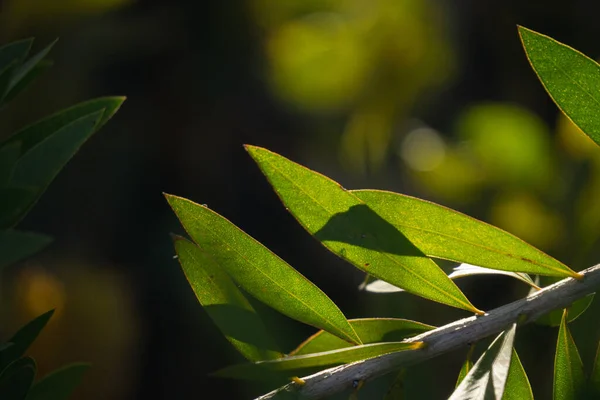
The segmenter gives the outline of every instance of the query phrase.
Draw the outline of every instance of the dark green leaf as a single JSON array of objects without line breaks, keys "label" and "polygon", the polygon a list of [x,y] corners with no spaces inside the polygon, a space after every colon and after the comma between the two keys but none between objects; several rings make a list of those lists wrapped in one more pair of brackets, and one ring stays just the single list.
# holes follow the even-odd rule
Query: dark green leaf
[{"label": "dark green leaf", "polygon": [[509,374],[509,367],[511,363],[512,350],[516,328],[516,324],[513,324],[509,329],[501,333],[484,353],[458,386],[448,400],[484,400],[501,399],[503,395],[507,378]]},{"label": "dark green leaf", "polygon": [[225,336],[240,353],[250,361],[255,361],[278,358],[282,356],[270,334],[265,327],[260,317],[242,293],[232,281],[223,268],[196,245],[181,237],[176,237],[174,242],[179,261],[186,277],[196,296],[206,311]]},{"label": "dark green leaf", "polygon": [[596,393],[600,395],[600,343],[599,341],[594,360],[593,367],[590,378],[591,389]]},{"label": "dark green leaf", "polygon": [[455,388],[459,386],[459,385],[470,371],[473,367],[473,363],[471,359],[475,346],[475,345],[471,344],[466,359],[462,366],[458,376],[457,381],[455,385]]},{"label": "dark green leaf", "polygon": [[[389,342],[398,341],[427,331],[435,328],[435,327],[417,322],[403,319],[387,318],[366,318],[362,319],[353,319],[348,321],[364,344],[380,342]],[[342,340],[335,336],[325,331],[319,331],[298,346],[290,355],[299,355],[322,352],[352,346],[346,341]]]},{"label": "dark green leaf", "polygon": [[20,329],[8,342],[13,343],[13,345],[0,352],[0,371],[23,355],[37,337],[41,331],[45,326],[55,311],[51,310],[39,316]]},{"label": "dark green leaf", "polygon": [[564,114],[600,146],[600,93],[597,89],[600,85],[600,65],[580,52],[549,37],[523,27],[519,26],[519,33],[526,53],[531,65],[547,92]]},{"label": "dark green leaf", "polygon": [[33,38],[16,41],[0,47],[0,70],[4,70],[8,65],[15,63],[19,65],[24,61],[27,56],[29,52],[33,42]]},{"label": "dark green leaf", "polygon": [[524,369],[515,350],[513,349],[511,360],[502,400],[532,400],[534,399],[530,384]]},{"label": "dark green leaf", "polygon": [[25,400],[65,400],[69,399],[72,393],[80,383],[84,374],[89,368],[89,364],[75,363],[61,368],[52,372],[34,384],[27,396]]},{"label": "dark green leaf", "polygon": [[182,198],[166,194],[167,200],[191,238],[228,273],[231,278],[246,291],[259,300],[289,317],[332,333],[352,343],[360,343],[360,340],[340,310],[322,291],[284,261],[222,216],[205,207]]},{"label": "dark green leaf", "polygon": [[353,264],[358,268],[407,291],[431,300],[480,314],[483,312],[473,306],[460,290],[433,261],[427,258],[399,231],[369,208],[357,197],[330,179],[263,148],[247,145],[246,149],[257,163],[286,207],[306,230],[313,235],[331,251]]},{"label": "dark green leaf", "polygon": [[17,86],[19,82],[29,75],[44,58],[50,51],[57,41],[57,39],[51,43],[38,53],[22,64],[20,68],[14,73],[13,77],[9,86],[9,92]]},{"label": "dark green leaf", "polygon": [[13,226],[26,214],[36,197],[36,189],[29,187],[4,187],[0,189],[0,229],[8,228]]},{"label": "dark green leaf", "polygon": [[257,380],[264,379],[270,379],[272,376],[268,373],[282,373],[287,376],[302,375],[304,370],[317,368],[323,369],[338,365],[361,360],[399,351],[414,350],[421,348],[422,342],[411,343],[397,342],[385,342],[379,343],[355,346],[329,351],[296,356],[291,356],[276,360],[272,360],[253,363],[239,364],[224,368],[214,373],[215,376],[231,378]]},{"label": "dark green leaf", "polygon": [[505,231],[448,208],[423,200],[391,192],[372,190],[358,190],[351,192],[363,201],[381,217],[390,223],[404,235],[427,256],[475,265],[488,268],[509,271],[561,277],[571,277],[580,278],[580,275],[553,258]]},{"label": "dark green leaf", "polygon": [[14,166],[20,155],[20,142],[14,142],[0,148],[0,187],[3,187],[9,182]]},{"label": "dark green leaf", "polygon": [[5,267],[32,255],[41,250],[45,247],[52,241],[51,237],[44,235],[35,233],[9,230],[0,231],[0,270]]},{"label": "dark green leaf", "polygon": [[9,102],[31,85],[35,80],[39,76],[53,65],[53,62],[49,60],[42,60],[38,63],[23,76],[16,84],[10,88],[6,94],[4,101]]},{"label": "dark green leaf", "polygon": [[404,393],[404,378],[406,369],[402,369],[397,375],[386,393],[383,400],[402,400],[405,398]]},{"label": "dark green leaf", "polygon": [[3,372],[0,375],[0,399],[15,400],[21,400],[25,399],[35,377],[36,367],[34,360],[28,357],[24,357],[13,362],[1,371]]},{"label": "dark green leaf", "polygon": [[[595,293],[591,293],[582,298],[575,301],[568,309],[567,318],[567,322],[569,323],[573,321],[586,311],[591,304],[594,298]],[[535,322],[538,324],[556,327],[560,325],[562,318],[563,312],[562,308],[557,310],[554,310],[538,318]]]},{"label": "dark green leaf", "polygon": [[582,362],[578,351],[567,325],[567,310],[565,310],[561,322],[558,336],[554,367],[554,383],[553,398],[556,400],[568,400],[577,399],[580,392],[583,388],[585,381]]},{"label": "dark green leaf", "polygon": [[124,97],[105,97],[84,102],[59,112],[43,119],[19,131],[7,139],[1,146],[17,141],[21,143],[21,154],[25,154],[32,148],[59,130],[81,118],[87,116],[96,112],[103,111],[102,117],[95,127],[96,132],[115,114],[125,99]]},{"label": "dark green leaf", "polygon": [[9,90],[11,82],[15,72],[18,68],[18,64],[16,61],[7,66],[2,70],[0,70],[0,109],[5,101],[5,98]]}]

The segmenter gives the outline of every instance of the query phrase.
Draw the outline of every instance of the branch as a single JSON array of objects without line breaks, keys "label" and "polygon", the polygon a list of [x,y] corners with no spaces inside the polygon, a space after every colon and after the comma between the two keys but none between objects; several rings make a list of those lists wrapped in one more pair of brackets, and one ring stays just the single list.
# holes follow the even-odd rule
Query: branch
[{"label": "branch", "polygon": [[482,316],[475,316],[456,321],[431,331],[405,340],[405,342],[423,341],[427,345],[423,349],[397,352],[328,369],[303,378],[304,384],[293,382],[256,399],[261,400],[283,398],[319,399],[356,386],[360,382],[368,381],[403,367],[421,362],[470,344],[508,328],[515,322],[521,325],[534,321],[541,316],[555,309],[567,307],[575,301],[595,291],[600,285],[600,264],[580,272],[584,277],[580,280],[567,278],[536,292],[525,298],[497,308]]}]

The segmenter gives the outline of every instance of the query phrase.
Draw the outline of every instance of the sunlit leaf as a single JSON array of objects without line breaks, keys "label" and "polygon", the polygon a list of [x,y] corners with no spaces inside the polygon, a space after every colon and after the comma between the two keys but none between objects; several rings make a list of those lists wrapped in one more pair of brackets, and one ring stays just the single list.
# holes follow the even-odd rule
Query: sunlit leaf
[{"label": "sunlit leaf", "polygon": [[566,400],[577,399],[580,392],[583,388],[585,381],[582,362],[578,351],[567,325],[567,310],[565,310],[561,322],[558,335],[554,366],[554,383],[553,398],[556,400]]},{"label": "sunlit leaf", "polygon": [[46,325],[53,314],[55,310],[51,310],[39,316],[21,328],[7,341],[13,344],[0,352],[0,371],[23,355],[37,337],[41,331]]},{"label": "sunlit leaf", "polygon": [[28,394],[25,400],[66,400],[70,398],[72,393],[81,381],[85,372],[90,368],[90,364],[76,363],[61,368],[52,372],[34,384]]},{"label": "sunlit leaf", "polygon": [[409,292],[437,302],[481,314],[482,312],[473,306],[460,290],[433,261],[427,258],[401,233],[367,206],[363,201],[330,179],[263,148],[247,145],[246,149],[257,163],[286,207],[306,230],[313,235],[334,253],[353,264],[358,268]]},{"label": "sunlit leaf", "polygon": [[36,371],[36,365],[33,359],[28,357],[24,357],[13,362],[5,368],[2,371],[0,375],[0,399],[21,400],[25,399],[34,379]]},{"label": "sunlit leaf", "polygon": [[317,353],[286,357],[281,359],[265,361],[253,363],[239,364],[224,368],[214,373],[215,376],[230,378],[258,380],[268,378],[268,373],[284,373],[290,376],[303,374],[303,370],[316,368],[323,369],[342,364],[348,363],[378,356],[394,352],[418,349],[422,347],[422,342],[409,343],[401,342],[383,342],[356,346]]},{"label": "sunlit leaf", "polygon": [[515,350],[513,349],[511,360],[502,400],[533,400],[534,398],[528,378],[517,354]]},{"label": "sunlit leaf", "polygon": [[[586,311],[591,304],[594,298],[595,293],[591,293],[575,301],[572,305],[568,307],[567,320],[568,324],[573,321]],[[562,308],[557,310],[553,310],[548,313],[541,316],[535,321],[537,324],[551,326],[555,327],[560,325],[562,318],[563,312]]]},{"label": "sunlit leaf", "polygon": [[[435,328],[435,327],[418,322],[403,319],[389,318],[365,318],[348,320],[359,337],[363,344],[398,341],[427,331]],[[299,355],[322,352],[351,346],[349,343],[325,331],[319,331],[298,346],[290,355]]]},{"label": "sunlit leaf", "polygon": [[391,192],[374,190],[358,190],[351,192],[363,201],[382,218],[390,223],[427,256],[475,265],[498,270],[562,277],[571,277],[580,278],[580,275],[553,258],[505,231],[448,208],[423,200]]},{"label": "sunlit leaf", "polygon": [[36,253],[44,248],[52,241],[51,237],[44,235],[30,232],[26,232],[11,230],[6,230],[4,231],[0,231],[0,269],[6,266],[10,265]]},{"label": "sunlit leaf", "polygon": [[[468,276],[481,275],[505,275],[520,280],[538,290],[540,289],[533,281],[528,274],[497,270],[465,264],[464,263],[453,269],[452,273],[447,276],[453,280],[455,279]],[[402,292],[403,290],[386,282],[379,280],[364,285],[364,290],[375,293],[391,293]]]},{"label": "sunlit leaf", "polygon": [[176,196],[166,195],[167,200],[187,232],[194,241],[229,274],[234,281],[254,297],[289,317],[332,333],[352,343],[360,343],[360,340],[338,307],[316,286],[284,261],[222,216],[210,210],[206,207]]},{"label": "sunlit leaf", "polygon": [[209,315],[225,336],[240,353],[250,361],[257,361],[282,357],[273,339],[257,313],[242,293],[233,282],[222,267],[197,246],[191,242],[181,237],[175,237],[174,242],[179,261],[186,277],[198,300]]},{"label": "sunlit leaf", "polygon": [[449,398],[449,400],[476,400],[501,399],[503,395],[511,361],[513,343],[517,324],[513,324],[509,329],[501,333],[484,353],[458,386]]},{"label": "sunlit leaf", "polygon": [[549,37],[520,26],[519,33],[526,53],[532,67],[548,93],[560,109],[595,142],[600,145],[600,93],[597,89],[600,85],[600,66],[594,61],[580,52]]}]

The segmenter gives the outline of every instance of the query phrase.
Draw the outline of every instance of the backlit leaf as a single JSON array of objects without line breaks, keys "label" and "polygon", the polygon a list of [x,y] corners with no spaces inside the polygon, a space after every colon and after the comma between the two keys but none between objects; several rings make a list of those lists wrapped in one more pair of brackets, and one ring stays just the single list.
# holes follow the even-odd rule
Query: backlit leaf
[{"label": "backlit leaf", "polygon": [[360,343],[360,340],[338,307],[316,286],[284,261],[222,216],[204,206],[192,202],[186,199],[166,194],[169,204],[192,239],[229,274],[231,278],[247,292],[259,300],[289,317],[332,333],[352,343]]},{"label": "backlit leaf", "polygon": [[600,93],[598,89],[600,85],[600,65],[580,52],[549,37],[520,26],[519,31],[523,46],[531,65],[547,92],[561,110],[585,133],[600,146]]},{"label": "backlit leaf", "polygon": [[23,355],[37,337],[41,331],[46,325],[53,314],[55,310],[51,310],[39,316],[21,328],[7,341],[13,344],[0,352],[0,371]]},{"label": "backlit leaf", "polygon": [[227,274],[224,269],[195,244],[181,237],[175,237],[174,243],[180,264],[189,283],[200,303],[225,336],[240,353],[250,361],[256,361],[277,358],[282,356],[259,316],[249,302]]},{"label": "backlit leaf", "polygon": [[[435,327],[417,322],[403,319],[389,318],[366,318],[362,319],[351,319],[349,322],[359,337],[363,344],[398,341],[427,331],[435,328]],[[324,331],[319,331],[302,343],[288,355],[299,355],[322,352],[352,346],[348,343],[329,333]]]},{"label": "backlit leaf", "polygon": [[[573,321],[586,311],[591,304],[594,298],[595,293],[591,293],[577,300],[568,307],[567,320],[568,324]],[[562,318],[563,312],[562,308],[557,310],[553,310],[548,313],[541,316],[535,321],[537,324],[551,326],[555,327],[560,325]]]},{"label": "backlit leaf", "polygon": [[356,346],[317,353],[286,357],[281,359],[265,361],[253,363],[239,364],[224,368],[214,373],[215,376],[230,378],[258,380],[268,378],[270,373],[284,374],[288,376],[301,375],[306,374],[305,370],[314,368],[325,369],[334,366],[348,363],[378,356],[394,352],[418,349],[422,347],[422,342],[411,343],[397,342],[383,342]]},{"label": "backlit leaf", "polygon": [[503,395],[511,361],[513,343],[517,324],[513,324],[508,330],[504,331],[495,339],[458,386],[449,398],[449,400],[476,400],[501,399]]},{"label": "backlit leaf", "polygon": [[578,351],[567,325],[567,310],[565,310],[561,322],[558,335],[554,366],[554,383],[553,398],[556,400],[568,400],[577,399],[580,392],[583,388],[585,381],[582,362]]},{"label": "backlit leaf", "polygon": [[51,237],[44,235],[30,232],[26,232],[11,230],[6,230],[4,231],[0,231],[0,270],[4,267],[10,265],[36,253],[44,248],[52,241]]},{"label": "backlit leaf", "polygon": [[356,196],[330,179],[263,148],[246,145],[246,149],[257,163],[286,207],[306,230],[317,238],[325,247],[363,271],[412,293],[434,301],[481,314],[482,312],[473,306],[460,290],[433,261],[429,259],[393,226],[378,215]]},{"label": "backlit leaf", "polygon": [[89,364],[78,363],[69,365],[63,367],[50,373],[33,385],[25,400],[68,400],[75,389],[81,383],[84,373],[90,368]]},{"label": "backlit leaf", "polygon": [[516,352],[513,347],[513,350],[511,360],[502,400],[533,400],[534,398],[528,378]]},{"label": "backlit leaf", "polygon": [[373,190],[359,190],[351,192],[363,201],[382,218],[390,223],[427,256],[475,265],[493,269],[542,275],[580,278],[580,275],[555,259],[507,232],[458,212],[431,202],[392,192]]}]

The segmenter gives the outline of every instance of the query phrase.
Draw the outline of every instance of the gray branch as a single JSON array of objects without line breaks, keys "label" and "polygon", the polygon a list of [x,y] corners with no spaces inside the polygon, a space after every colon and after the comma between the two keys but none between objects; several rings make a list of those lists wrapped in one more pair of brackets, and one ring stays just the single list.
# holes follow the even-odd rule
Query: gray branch
[{"label": "gray branch", "polygon": [[600,286],[600,264],[580,272],[584,275],[581,280],[567,278],[534,293],[525,298],[497,308],[482,316],[475,316],[463,319],[405,340],[405,342],[414,342],[423,341],[427,345],[423,349],[393,353],[328,369],[303,378],[304,385],[293,382],[260,397],[256,400],[287,398],[319,399],[356,386],[361,381],[365,382],[406,366],[424,361],[498,333],[508,328],[515,322],[521,325],[528,323],[553,310],[567,307],[575,301],[597,290]]}]

